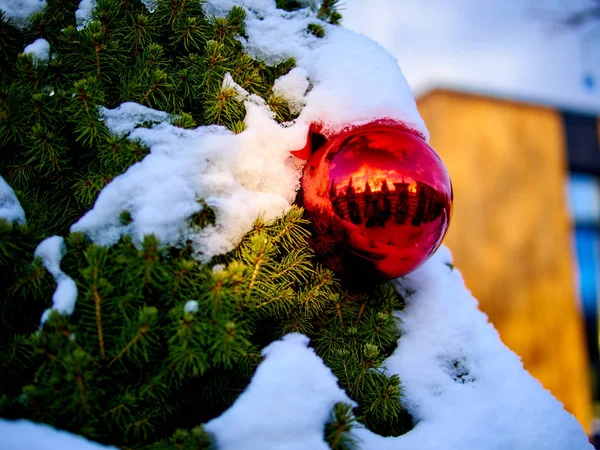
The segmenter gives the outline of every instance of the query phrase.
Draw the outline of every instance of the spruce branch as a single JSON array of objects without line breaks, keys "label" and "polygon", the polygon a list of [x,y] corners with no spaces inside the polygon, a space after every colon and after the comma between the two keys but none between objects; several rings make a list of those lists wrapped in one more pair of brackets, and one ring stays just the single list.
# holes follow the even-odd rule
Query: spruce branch
[{"label": "spruce branch", "polygon": [[331,414],[331,419],[325,426],[325,439],[329,446],[333,450],[354,450],[359,448],[357,440],[351,433],[352,429],[356,426],[356,420],[352,412],[352,406],[339,402],[334,405]]},{"label": "spruce branch", "polygon": [[244,259],[251,273],[249,282],[246,288],[245,301],[247,305],[253,292],[256,287],[259,274],[261,270],[264,270],[263,266],[273,249],[271,242],[266,234],[259,233],[251,237],[247,247],[245,249],[248,253]]},{"label": "spruce branch", "polygon": [[366,306],[366,300],[361,303],[360,308],[358,312],[354,326],[357,327],[358,327],[364,313]]},{"label": "spruce branch", "polygon": [[339,300],[339,296],[338,294],[334,300],[336,311],[336,312],[340,322],[340,326],[342,330],[345,330],[345,326],[341,310],[341,305]]},{"label": "spruce branch", "polygon": [[93,314],[97,341],[101,359],[105,359],[106,356],[103,325],[102,320],[102,306],[105,296],[102,292],[110,292],[111,288],[104,278],[100,277],[106,264],[108,254],[105,248],[98,246],[91,246],[84,254],[89,266],[83,273],[90,284],[88,296],[93,306]]},{"label": "spruce branch", "polygon": [[132,335],[128,341],[111,360],[107,366],[109,368],[129,352],[136,349],[136,353],[141,353],[141,355],[144,360],[148,360],[149,356],[147,349],[149,342],[144,341],[153,340],[151,331],[156,324],[158,310],[154,307],[144,307],[139,311],[139,316],[137,321],[129,327],[129,331],[127,334]]},{"label": "spruce branch", "polygon": [[92,287],[93,293],[93,298],[95,307],[96,325],[101,358],[104,359],[106,355],[105,352],[103,330],[102,325],[102,321],[101,306],[102,298],[99,293],[97,285],[94,284]]}]

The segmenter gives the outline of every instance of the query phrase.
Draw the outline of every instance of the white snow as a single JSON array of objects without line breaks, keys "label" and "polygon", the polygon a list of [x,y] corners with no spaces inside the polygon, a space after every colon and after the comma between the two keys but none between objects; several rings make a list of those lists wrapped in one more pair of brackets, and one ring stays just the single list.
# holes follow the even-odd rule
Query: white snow
[{"label": "white snow", "polygon": [[[164,122],[150,128],[136,128],[131,131],[129,138],[139,140],[150,147],[151,154],[112,181],[100,194],[92,210],[71,227],[71,231],[82,231],[98,243],[109,245],[117,241],[121,235],[129,233],[138,241],[146,234],[154,233],[164,244],[173,245],[191,240],[201,260],[206,261],[213,256],[231,250],[245,233],[250,230],[255,219],[262,213],[268,219],[281,215],[289,206],[295,197],[300,175],[297,162],[289,154],[288,142],[292,136],[296,147],[302,147],[306,131],[302,129],[286,130],[273,121],[271,112],[251,101],[247,101],[246,132],[236,135],[220,126],[200,127],[194,130],[182,129]],[[191,215],[203,209],[199,199],[204,199],[217,213],[216,225],[200,230],[189,226],[188,221]],[[119,214],[125,210],[129,211],[133,220],[126,226],[120,225]]]},{"label": "white snow", "polygon": [[93,10],[96,6],[97,3],[96,0],[81,0],[78,8],[75,13],[77,29],[80,30],[84,28],[92,19]]},{"label": "white snow", "polygon": [[[249,98],[250,94],[244,89],[235,82],[228,71],[224,76],[222,84],[222,90],[234,89],[237,95],[236,98],[239,101],[243,101]],[[259,97],[256,97],[260,99],[259,102],[264,104],[264,100]]]},{"label": "white snow", "polygon": [[[497,332],[477,306],[477,302],[465,287],[459,271],[448,266],[451,261],[450,252],[443,246],[426,264],[412,274],[395,282],[400,293],[415,292],[407,297],[407,307],[400,313],[402,337],[395,352],[385,363],[388,373],[400,375],[404,392],[404,400],[416,424],[415,428],[400,437],[381,437],[359,426],[353,431],[361,450],[594,450],[577,420],[536,380],[523,369],[520,359],[502,343]],[[264,348],[265,360],[258,368],[249,386],[229,410],[206,425],[207,431],[212,432],[223,449],[327,449],[323,439],[323,428],[328,410],[338,401],[346,401],[332,373],[312,351],[306,348],[307,338],[295,333]]]},{"label": "white snow", "polygon": [[[75,13],[77,29],[81,30],[92,20],[94,7],[95,9],[97,5],[97,0],[81,0],[78,8]],[[154,12],[158,4],[158,0],[142,0],[142,2],[150,13]]]},{"label": "white snow", "polygon": [[212,267],[212,272],[216,274],[217,273],[221,271],[225,270],[225,265],[223,264],[217,264]]},{"label": "white snow", "polygon": [[[274,8],[275,2],[270,0],[208,0],[204,8],[209,15],[224,16],[236,4],[245,7],[247,11],[246,28],[248,39],[241,39],[245,50],[252,56],[274,64],[290,57],[296,58],[297,67],[304,70],[310,81],[312,88],[306,96],[306,106],[297,122],[304,123],[322,121],[325,125],[324,133],[329,133],[337,131],[350,123],[358,123],[381,118],[396,119],[428,137],[428,132],[418,113],[411,91],[395,59],[377,43],[357,33],[321,22],[326,32],[325,38],[318,38],[307,32],[305,27],[318,21],[310,7],[294,12],[288,12]],[[306,83],[299,78],[298,83]]]},{"label": "white snow", "polygon": [[26,46],[22,53],[27,54],[31,54],[35,60],[42,61],[47,61],[50,56],[50,44],[44,38],[39,38],[32,43]]},{"label": "white snow", "polygon": [[[273,0],[250,0],[245,2],[209,1],[205,6],[208,14],[224,15],[235,3],[247,7],[247,41],[242,39],[246,51],[258,58],[264,58],[273,63],[294,56],[299,67],[277,81],[277,89],[298,106],[305,103],[302,113],[293,124],[279,125],[263,100],[242,90],[228,74],[224,77],[223,88],[235,88],[246,107],[245,131],[236,135],[219,126],[200,127],[194,130],[184,130],[166,123],[167,114],[138,105],[124,104],[114,110],[101,109],[110,131],[120,136],[130,131],[129,139],[138,139],[150,147],[150,155],[113,180],[99,195],[94,207],[72,227],[72,231],[82,231],[99,244],[112,245],[124,234],[130,234],[138,241],[146,234],[154,233],[165,245],[176,245],[191,240],[201,261],[207,261],[213,256],[230,251],[251,228],[257,216],[262,215],[267,220],[273,219],[286,211],[295,199],[303,163],[288,152],[304,147],[309,126],[312,122],[322,122],[324,135],[336,132],[347,126],[385,117],[401,121],[427,137],[427,131],[417,111],[411,92],[395,60],[376,43],[353,32],[325,24],[327,37],[319,39],[306,31],[307,25],[317,20],[309,8],[292,14],[275,8]],[[201,209],[200,198],[216,211],[216,224],[201,230],[188,226],[188,218]],[[124,210],[130,211],[133,221],[127,225],[120,224],[119,215]],[[136,124],[147,119],[160,122],[151,128],[134,128]]]},{"label": "white snow", "polygon": [[13,24],[20,28],[24,28],[29,24],[28,19],[32,15],[43,10],[46,6],[46,0],[0,0],[0,10],[2,10],[6,13],[7,17],[11,17]]},{"label": "white snow", "polygon": [[158,0],[142,0],[142,2],[145,6],[147,8],[148,12],[153,13],[156,9],[158,6]]},{"label": "white snow", "polygon": [[306,71],[304,69],[296,67],[287,74],[276,80],[273,87],[273,93],[282,97],[287,100],[291,111],[294,113],[299,113],[305,105],[305,95],[310,85]]},{"label": "white snow", "polygon": [[121,137],[132,131],[138,124],[149,123],[168,123],[171,119],[171,115],[162,111],[158,111],[136,103],[131,102],[127,102],[114,109],[110,110],[103,107],[99,108],[100,119],[104,121],[106,125],[114,135]]},{"label": "white snow", "polygon": [[199,306],[198,301],[193,300],[189,300],[184,306],[184,312],[189,313],[197,313],[198,311]]},{"label": "white snow", "polygon": [[25,224],[26,220],[24,211],[13,189],[7,183],[1,175],[0,177],[0,219],[4,219],[11,223]]},{"label": "white snow", "polygon": [[579,423],[539,382],[523,369],[520,359],[502,343],[497,332],[478,308],[477,302],[466,288],[459,271],[448,266],[452,261],[450,251],[443,246],[424,266],[408,276],[395,282],[399,292],[416,291],[408,297],[405,309],[400,313],[402,337],[395,352],[385,363],[389,372],[398,374],[402,380],[407,406],[417,424],[409,433],[397,438],[382,438],[362,429],[356,433],[365,441],[364,449],[395,450],[403,449],[434,450],[494,450],[509,449],[532,450],[568,450],[593,449]]},{"label": "white snow", "polygon": [[212,433],[220,450],[322,450],[330,449],[323,439],[324,424],[329,420],[331,410],[337,402],[354,404],[337,385],[337,381],[330,369],[326,367],[313,350],[307,347],[309,340],[303,335],[292,333],[264,348],[261,354],[266,358],[259,366],[250,384],[230,408],[218,418],[212,420],[205,425],[206,432]]},{"label": "white snow", "polygon": [[60,263],[66,252],[66,246],[62,237],[58,236],[53,236],[44,240],[39,244],[34,253],[34,257],[41,259],[48,272],[52,275],[56,282],[57,286],[52,298],[53,302],[52,308],[45,311],[42,316],[41,321],[42,326],[47,320],[52,309],[62,314],[69,315],[73,313],[75,306],[78,292],[77,287],[73,279],[66,275],[60,268]]},{"label": "white snow", "polygon": [[75,435],[62,430],[55,429],[48,425],[22,420],[11,421],[0,418],[0,449],[9,450],[57,450],[61,449],[78,450],[118,450],[113,446],[108,447],[90,441],[80,436]]}]

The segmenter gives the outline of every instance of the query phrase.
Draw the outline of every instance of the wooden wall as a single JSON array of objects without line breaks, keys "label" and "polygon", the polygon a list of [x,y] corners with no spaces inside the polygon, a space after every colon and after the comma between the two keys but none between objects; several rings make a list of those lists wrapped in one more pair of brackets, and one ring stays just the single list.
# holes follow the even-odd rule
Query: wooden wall
[{"label": "wooden wall", "polygon": [[435,91],[418,100],[418,107],[431,133],[431,144],[445,161],[453,181],[455,200],[453,218],[445,242],[453,252],[456,265],[462,272],[468,287],[479,300],[481,308],[498,330],[504,342],[522,358],[525,368],[559,399],[580,421],[589,434],[591,430],[591,395],[583,326],[576,295],[570,221],[566,205],[566,155],[561,116],[552,109],[448,91]]}]

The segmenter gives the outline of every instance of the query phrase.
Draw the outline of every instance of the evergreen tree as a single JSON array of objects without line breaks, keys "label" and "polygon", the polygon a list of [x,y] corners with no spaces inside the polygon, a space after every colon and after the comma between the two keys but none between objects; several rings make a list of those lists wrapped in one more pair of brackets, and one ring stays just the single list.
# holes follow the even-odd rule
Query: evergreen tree
[{"label": "evergreen tree", "polygon": [[[89,209],[103,187],[149,152],[141,143],[111,135],[99,115],[98,106],[113,108],[124,102],[135,102],[173,114],[175,126],[187,128],[218,123],[239,134],[244,128],[245,110],[234,89],[222,85],[227,72],[240,87],[263,98],[281,123],[295,118],[287,102],[273,93],[274,81],[295,67],[291,59],[272,67],[247,55],[237,37],[245,37],[245,9],[235,6],[225,18],[206,17],[200,0],[157,0],[153,13],[137,0],[98,0],[91,21],[79,30],[76,26],[77,1],[49,0],[45,10],[31,18],[31,25],[21,30],[0,13],[0,173],[15,190],[28,216],[27,226],[0,221],[0,417],[28,418],[123,448],[174,449],[211,448],[211,438],[200,425],[224,412],[244,389],[261,358],[260,348],[292,331],[308,335],[314,347],[358,407],[337,404],[323,434],[332,449],[355,448],[351,432],[356,420],[381,435],[399,435],[411,429],[412,421],[402,404],[400,378],[386,375],[382,364],[400,338],[394,311],[404,308],[404,300],[388,285],[353,287],[322,266],[309,245],[312,225],[295,206],[287,215],[269,223],[259,219],[235,250],[204,265],[193,259],[191,247],[164,247],[150,234],[138,248],[127,235],[110,248],[94,244],[81,234],[68,232],[70,225]],[[49,307],[54,283],[40,261],[32,256],[39,241],[53,235],[66,236],[67,253],[60,268],[75,281],[79,292],[75,312],[69,316],[53,312],[40,330],[39,317]],[[37,38],[47,39],[55,55],[46,63],[22,52],[25,44]],[[335,25],[342,19],[333,0],[318,5],[317,18]],[[189,218],[189,225],[202,228],[214,222],[214,213],[207,205]],[[278,7],[291,11],[304,5],[299,1],[277,1]],[[326,33],[322,25],[314,22],[305,31],[321,38]],[[132,221],[129,211],[122,211],[121,222]]]}]

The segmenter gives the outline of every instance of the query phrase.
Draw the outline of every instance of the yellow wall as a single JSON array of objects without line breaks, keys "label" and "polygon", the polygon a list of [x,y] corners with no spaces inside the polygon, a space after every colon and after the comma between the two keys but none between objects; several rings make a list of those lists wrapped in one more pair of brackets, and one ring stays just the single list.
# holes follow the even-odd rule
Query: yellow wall
[{"label": "yellow wall", "polygon": [[446,163],[454,185],[455,208],[446,243],[453,252],[456,265],[462,272],[468,287],[480,301],[481,309],[487,313],[506,344],[522,357],[525,368],[559,399],[580,421],[587,432],[591,431],[591,394],[582,322],[576,298],[569,218],[566,207],[566,150],[561,118],[557,112],[546,108],[445,91],[435,91],[419,100],[418,106],[431,134],[431,143]]}]

